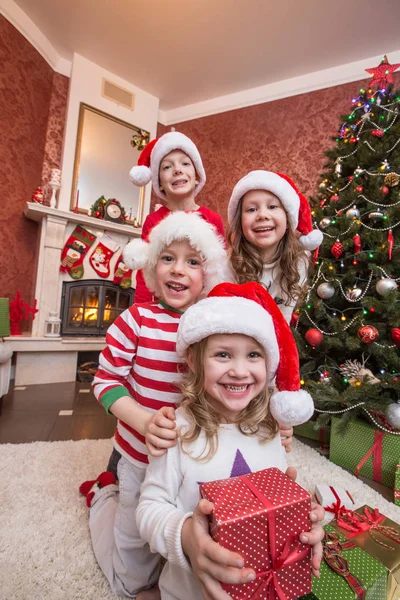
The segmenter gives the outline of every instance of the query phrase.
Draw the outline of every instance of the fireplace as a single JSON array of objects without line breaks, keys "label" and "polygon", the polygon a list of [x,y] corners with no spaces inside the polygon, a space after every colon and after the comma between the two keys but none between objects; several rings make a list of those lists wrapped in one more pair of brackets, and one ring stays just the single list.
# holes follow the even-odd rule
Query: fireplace
[{"label": "fireplace", "polygon": [[105,336],[108,327],[112,324],[116,317],[133,303],[134,292],[133,288],[123,289],[107,280],[101,281],[97,279],[81,281],[63,282],[61,305],[61,333],[62,337],[73,336]]}]

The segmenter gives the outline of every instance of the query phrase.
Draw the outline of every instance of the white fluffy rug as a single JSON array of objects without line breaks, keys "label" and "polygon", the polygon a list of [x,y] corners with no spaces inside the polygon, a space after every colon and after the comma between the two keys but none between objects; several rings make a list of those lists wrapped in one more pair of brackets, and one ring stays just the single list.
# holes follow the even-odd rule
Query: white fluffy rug
[{"label": "white fluffy rug", "polygon": [[[85,440],[62,442],[40,442],[14,445],[10,444],[0,445],[1,482],[0,487],[0,597],[5,600],[116,600],[94,559],[89,538],[87,511],[84,499],[77,491],[81,481],[95,478],[106,466],[112,447],[111,440]],[[315,483],[325,483],[341,485],[350,491],[358,506],[367,503],[378,508],[395,521],[400,521],[400,508],[386,501],[378,493],[320,455],[313,449],[295,440],[292,452],[288,455],[290,464],[298,468],[298,482],[312,492]]]}]

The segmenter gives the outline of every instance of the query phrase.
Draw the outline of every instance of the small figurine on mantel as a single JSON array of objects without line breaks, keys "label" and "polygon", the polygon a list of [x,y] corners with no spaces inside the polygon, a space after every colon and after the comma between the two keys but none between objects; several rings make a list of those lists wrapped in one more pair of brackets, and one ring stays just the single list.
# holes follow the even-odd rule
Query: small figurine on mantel
[{"label": "small figurine on mantel", "polygon": [[61,187],[61,170],[56,168],[51,170],[49,179],[48,183],[52,189],[52,193],[50,201],[50,208],[56,208],[57,204],[56,193]]},{"label": "small figurine on mantel", "polygon": [[43,204],[44,202],[44,196],[43,191],[41,187],[37,187],[33,193],[32,196],[31,201],[35,203]]}]

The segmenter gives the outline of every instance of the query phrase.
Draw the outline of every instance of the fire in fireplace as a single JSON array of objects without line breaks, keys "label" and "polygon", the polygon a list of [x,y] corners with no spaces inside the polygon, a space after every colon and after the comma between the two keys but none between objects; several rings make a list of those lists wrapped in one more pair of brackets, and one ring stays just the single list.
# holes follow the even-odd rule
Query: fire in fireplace
[{"label": "fire in fireplace", "polygon": [[61,309],[61,317],[62,321],[61,332],[62,336],[104,336],[108,328],[112,324],[116,317],[133,303],[134,289],[123,289],[109,281],[87,280],[83,281],[63,282]]}]

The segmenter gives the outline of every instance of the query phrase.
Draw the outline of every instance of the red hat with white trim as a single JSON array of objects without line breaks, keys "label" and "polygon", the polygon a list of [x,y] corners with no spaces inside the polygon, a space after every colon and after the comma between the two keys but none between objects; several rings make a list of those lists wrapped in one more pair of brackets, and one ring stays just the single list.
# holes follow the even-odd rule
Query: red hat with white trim
[{"label": "red hat with white trim", "polygon": [[138,186],[143,186],[148,184],[151,180],[155,194],[162,199],[166,198],[165,193],[160,189],[159,180],[159,170],[161,162],[166,155],[175,150],[180,150],[186,154],[191,160],[196,171],[198,182],[194,191],[195,196],[200,192],[206,181],[206,176],[199,151],[193,141],[185,135],[179,132],[169,132],[158,138],[157,138],[148,143],[141,153],[137,165],[132,168],[129,174],[133,183]]},{"label": "red hat with white trim", "polygon": [[228,206],[228,221],[231,223],[236,213],[241,198],[248,192],[252,190],[264,190],[273,193],[281,202],[287,214],[289,222],[293,228],[301,233],[299,240],[305,250],[314,250],[320,246],[323,239],[323,235],[321,231],[317,229],[313,229],[310,206],[304,195],[300,193],[293,181],[286,174],[271,172],[263,170],[257,170],[249,173],[240,180],[234,188]]},{"label": "red hat with white trim", "polygon": [[270,407],[272,415],[281,425],[298,425],[310,419],[314,411],[313,401],[309,393],[300,388],[299,358],[295,341],[291,331],[276,303],[263,286],[255,282],[242,284],[222,283],[213,288],[206,298],[191,306],[180,319],[177,338],[177,352],[179,356],[184,357],[189,346],[215,334],[244,334],[256,340],[265,349],[268,375],[268,384],[275,385],[277,389],[271,396]]}]

